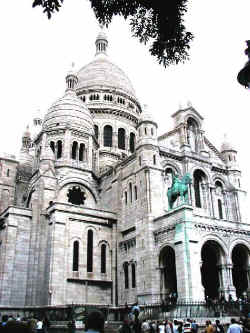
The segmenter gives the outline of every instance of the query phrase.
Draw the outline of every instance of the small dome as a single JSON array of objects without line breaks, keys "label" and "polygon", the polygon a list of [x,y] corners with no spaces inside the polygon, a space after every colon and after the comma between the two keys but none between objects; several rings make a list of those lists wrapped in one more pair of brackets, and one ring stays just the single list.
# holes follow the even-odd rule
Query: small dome
[{"label": "small dome", "polygon": [[224,135],[224,140],[221,146],[221,151],[222,153],[226,151],[237,151],[234,146],[228,139],[226,135]]},{"label": "small dome", "polygon": [[155,120],[152,115],[153,114],[149,112],[147,105],[143,105],[143,110],[140,117],[139,123],[144,122],[149,122],[154,123],[157,127],[157,124]]},{"label": "small dome", "polygon": [[43,124],[44,128],[59,126],[63,124],[71,124],[83,130],[92,135],[94,134],[94,125],[92,116],[90,112],[80,99],[76,96],[75,92],[71,90],[67,90],[64,96],[60,98],[54,103],[52,105],[49,109],[45,117]]},{"label": "small dome", "polygon": [[23,134],[23,137],[28,138],[30,138],[31,135],[28,124],[26,128],[26,129]]}]

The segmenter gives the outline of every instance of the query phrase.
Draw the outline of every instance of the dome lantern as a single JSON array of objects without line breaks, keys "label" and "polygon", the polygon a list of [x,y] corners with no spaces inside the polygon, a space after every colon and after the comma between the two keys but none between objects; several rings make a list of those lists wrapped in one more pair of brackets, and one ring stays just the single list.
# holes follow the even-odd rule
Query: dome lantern
[{"label": "dome lantern", "polygon": [[75,91],[75,88],[78,82],[78,79],[74,71],[74,64],[75,66],[74,61],[72,64],[72,68],[71,69],[68,73],[66,77],[66,86],[67,84],[66,92],[71,91]]},{"label": "dome lantern", "polygon": [[101,54],[106,54],[107,49],[108,45],[108,40],[106,34],[104,32],[102,27],[101,26],[101,30],[97,37],[95,42],[96,48],[96,55]]}]

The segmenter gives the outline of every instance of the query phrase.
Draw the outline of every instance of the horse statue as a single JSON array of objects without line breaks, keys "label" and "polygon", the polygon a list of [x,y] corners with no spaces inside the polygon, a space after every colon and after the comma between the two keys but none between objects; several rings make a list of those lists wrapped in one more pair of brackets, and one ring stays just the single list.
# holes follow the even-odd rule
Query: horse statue
[{"label": "horse statue", "polygon": [[192,183],[192,181],[191,177],[189,173],[187,173],[181,178],[183,179],[179,179],[179,175],[177,174],[176,173],[173,177],[173,182],[171,188],[168,189],[167,194],[168,199],[169,209],[173,209],[173,205],[177,198],[180,196],[181,200],[181,202],[186,203],[188,203],[188,185]]}]

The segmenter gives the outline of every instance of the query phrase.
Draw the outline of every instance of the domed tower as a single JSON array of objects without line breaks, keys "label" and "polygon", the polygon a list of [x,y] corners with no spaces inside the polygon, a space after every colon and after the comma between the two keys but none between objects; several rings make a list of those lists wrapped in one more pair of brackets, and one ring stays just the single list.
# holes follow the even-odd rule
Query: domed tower
[{"label": "domed tower", "polygon": [[109,59],[107,54],[108,46],[108,38],[102,30],[98,35],[95,42],[96,48],[96,53],[93,61],[79,70],[78,75],[77,94],[87,106],[93,116],[95,135],[100,147],[99,151],[100,165],[100,169],[104,170],[108,166],[117,163],[118,161],[134,152],[136,139],[136,127],[138,123],[141,111],[140,105],[136,98],[134,89],[129,79],[123,71]]},{"label": "domed tower", "polygon": [[78,80],[78,79],[73,70],[67,74],[66,79],[67,88],[64,96],[56,101],[49,109],[44,119],[43,126],[43,135],[41,143],[37,142],[36,145],[36,156],[38,159],[41,154],[41,149],[46,149],[44,148],[49,145],[55,156],[55,167],[68,167],[91,171],[97,171],[98,164],[97,166],[98,157],[96,153],[98,145],[94,136],[94,125],[92,116],[86,105],[77,96],[75,90]]},{"label": "domed tower", "polygon": [[238,164],[237,157],[237,151],[233,144],[228,140],[227,135],[224,135],[224,140],[221,146],[221,153],[224,160],[229,170],[229,177],[231,182],[236,188],[240,188],[241,186],[241,172]]},{"label": "domed tower", "polygon": [[157,137],[157,130],[158,126],[150,113],[149,113],[146,105],[144,105],[143,111],[137,127],[138,137],[136,147],[137,152],[140,157],[140,163],[138,164],[156,165],[159,160],[158,155],[159,153]]},{"label": "domed tower", "polygon": [[29,128],[29,126],[27,126],[26,129],[23,134],[22,139],[22,144],[20,152],[19,159],[20,164],[24,164],[30,167],[32,167],[33,159],[32,155],[30,153],[31,143],[32,145],[31,134]]}]

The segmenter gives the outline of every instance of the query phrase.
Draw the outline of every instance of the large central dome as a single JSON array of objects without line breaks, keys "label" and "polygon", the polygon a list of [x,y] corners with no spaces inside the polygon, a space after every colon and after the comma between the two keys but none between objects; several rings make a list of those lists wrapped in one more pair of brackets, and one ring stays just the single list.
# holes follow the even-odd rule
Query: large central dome
[{"label": "large central dome", "polygon": [[122,70],[118,66],[111,62],[106,54],[106,50],[108,43],[106,35],[102,31],[98,36],[96,40],[96,54],[95,58],[92,62],[80,69],[77,75],[78,77],[78,81],[77,90],[85,89],[108,88],[123,92],[135,98],[135,92],[130,80]]}]

